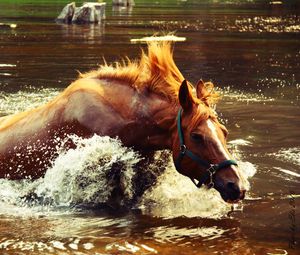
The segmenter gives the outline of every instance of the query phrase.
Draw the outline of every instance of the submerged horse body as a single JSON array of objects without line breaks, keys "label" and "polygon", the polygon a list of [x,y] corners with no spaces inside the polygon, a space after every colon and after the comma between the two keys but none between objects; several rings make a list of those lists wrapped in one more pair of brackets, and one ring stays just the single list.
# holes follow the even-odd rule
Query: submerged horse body
[{"label": "submerged horse body", "polygon": [[[148,45],[148,54],[143,52],[139,60],[133,62],[129,60],[118,63],[113,66],[105,64],[97,70],[84,74],[48,104],[26,112],[0,118],[0,177],[13,179],[41,177],[58,154],[57,150],[66,136],[70,134],[75,134],[82,137],[89,137],[95,134],[119,138],[125,146],[129,146],[141,151],[153,151],[163,149],[172,150],[175,162],[179,155],[183,155],[181,140],[185,142],[184,147],[193,152],[196,157],[201,158],[213,166],[222,162],[229,162],[211,176],[214,185],[225,201],[234,202],[244,198],[245,190],[245,180],[236,165],[230,161],[231,157],[226,147],[227,128],[220,124],[211,106],[215,102],[216,94],[207,88],[210,84],[200,80],[196,86],[196,93],[191,84],[185,81],[173,60],[171,43],[166,42],[153,42]],[[178,171],[194,180],[200,180],[207,170],[189,157],[182,157]],[[71,148],[74,144],[66,142],[65,146]],[[178,112],[180,110],[180,123],[178,124]],[[178,125],[183,133],[178,135]]]}]

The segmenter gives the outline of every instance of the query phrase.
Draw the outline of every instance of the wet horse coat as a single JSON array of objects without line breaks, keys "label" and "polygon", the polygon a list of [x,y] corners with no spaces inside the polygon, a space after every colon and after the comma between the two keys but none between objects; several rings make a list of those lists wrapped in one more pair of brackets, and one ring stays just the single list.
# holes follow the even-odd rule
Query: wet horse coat
[{"label": "wet horse coat", "polygon": [[[186,137],[189,146],[210,162],[227,160],[230,156],[225,145],[226,128],[219,123],[215,114],[210,106],[215,100],[215,94],[206,88],[212,84],[198,82],[196,95],[191,94],[192,86],[188,84],[182,85],[184,78],[173,61],[171,45],[166,42],[154,42],[148,45],[148,54],[143,53],[139,61],[132,62],[128,60],[113,66],[105,64],[97,70],[84,74],[57,97],[46,105],[26,112],[0,118],[0,177],[15,179],[30,177],[35,178],[42,176],[58,153],[57,149],[68,134],[75,134],[82,137],[89,137],[95,134],[120,138],[124,145],[143,151],[152,151],[162,149],[171,149],[174,155],[179,154],[178,135],[176,131],[176,117],[179,107],[183,108],[183,128],[192,136],[199,136],[203,141],[203,146],[199,146],[200,142]],[[222,171],[216,178],[221,184],[220,189],[227,189],[228,182],[236,186],[230,188],[230,192],[240,193],[229,199],[233,201],[242,197],[242,177],[235,167],[231,165],[230,170]],[[182,161],[183,166],[182,174],[198,179],[202,170],[192,162],[186,159]],[[64,145],[72,148],[72,143]]]}]

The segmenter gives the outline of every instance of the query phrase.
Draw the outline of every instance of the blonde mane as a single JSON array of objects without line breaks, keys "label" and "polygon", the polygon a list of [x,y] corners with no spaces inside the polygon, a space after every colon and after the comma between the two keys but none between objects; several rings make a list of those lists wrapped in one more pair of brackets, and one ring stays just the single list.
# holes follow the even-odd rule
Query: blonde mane
[{"label": "blonde mane", "polygon": [[[102,79],[113,79],[127,83],[138,91],[149,91],[165,97],[171,102],[178,103],[178,94],[180,86],[184,78],[175,63],[173,57],[173,50],[171,42],[163,41],[155,41],[148,44],[148,49],[146,54],[143,50],[139,60],[132,61],[128,58],[120,62],[110,65],[105,62],[98,70],[79,75],[83,78],[88,77]],[[210,106],[216,102],[217,96],[213,89],[213,83],[207,82],[203,84],[201,89],[200,98],[195,97],[195,91],[191,83],[188,83],[193,96],[194,102],[203,106],[200,116],[194,116],[192,123],[209,116],[214,116],[213,110]],[[43,107],[42,105],[41,107],[24,112],[0,118],[0,131],[6,129],[16,122],[25,118]],[[56,103],[59,98],[72,91],[73,87],[71,86],[62,94],[52,101],[48,103],[44,109],[47,111],[50,107]]]},{"label": "blonde mane", "polygon": [[[167,98],[172,102],[178,102],[178,94],[180,86],[184,78],[175,63],[173,57],[173,50],[172,43],[167,41],[155,41],[148,43],[148,49],[146,54],[143,50],[139,60],[132,61],[128,58],[120,62],[109,65],[105,62],[98,70],[79,75],[83,78],[88,77],[102,79],[113,79],[126,82],[138,91],[143,91],[147,90]],[[207,106],[216,101],[216,93],[213,92],[213,83],[205,83],[205,87],[202,90],[202,96],[200,100],[194,96],[193,98],[196,103],[206,103]],[[193,90],[193,86],[189,83],[191,90]]]}]

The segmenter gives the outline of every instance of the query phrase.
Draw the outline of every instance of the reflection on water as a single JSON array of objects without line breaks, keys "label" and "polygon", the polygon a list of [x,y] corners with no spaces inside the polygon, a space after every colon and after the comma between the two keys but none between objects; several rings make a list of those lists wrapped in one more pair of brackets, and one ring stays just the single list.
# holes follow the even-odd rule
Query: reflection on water
[{"label": "reflection on water", "polygon": [[112,15],[114,16],[118,16],[131,15],[133,10],[133,6],[119,6],[114,5],[113,7],[112,5]]},{"label": "reflection on water", "polygon": [[[32,108],[49,101],[78,76],[77,70],[81,72],[96,68],[104,56],[109,63],[126,55],[135,59],[144,45],[137,43],[132,45],[131,40],[150,36],[159,31],[163,34],[176,31],[176,36],[186,38],[185,42],[175,43],[174,54],[176,62],[186,78],[194,82],[201,78],[215,83],[223,97],[217,107],[220,118],[230,131],[229,146],[235,157],[240,160],[239,166],[250,179],[250,190],[244,202],[233,210],[221,200],[217,192],[196,189],[187,178],[179,175],[172,166],[167,153],[159,154],[143,168],[139,166],[140,155],[123,147],[117,140],[95,137],[90,140],[76,140],[82,145],[81,149],[62,153],[43,180],[18,182],[5,180],[0,180],[0,250],[8,253],[67,254],[212,254],[297,254],[297,250],[288,246],[293,237],[300,241],[299,231],[293,231],[291,218],[293,201],[299,204],[299,168],[300,142],[299,94],[300,88],[299,7],[296,0],[279,4],[257,1],[165,1],[145,2],[137,0],[135,7],[118,9],[108,4],[106,19],[101,25],[60,25],[53,22],[65,3],[61,1],[14,4],[2,0],[0,4],[0,23],[18,24],[15,29],[0,28],[0,116],[6,115]],[[118,201],[127,205],[126,210],[116,210],[116,204],[92,205],[95,201],[106,201],[114,187],[124,192]],[[109,171],[111,162],[118,162],[122,167],[119,183],[102,176]],[[148,179],[151,184],[144,193],[138,190]]]},{"label": "reflection on water", "polygon": [[[262,243],[258,242],[253,243],[251,240],[244,237],[242,231],[243,228],[237,221],[228,219],[216,221],[204,220],[197,218],[186,219],[182,218],[171,220],[156,219],[131,215],[124,216],[120,218],[116,216],[112,218],[112,215],[103,217],[86,215],[83,217],[79,216],[75,217],[63,216],[55,217],[23,219],[17,218],[7,220],[7,227],[16,231],[17,235],[13,238],[8,235],[4,238],[0,238],[0,247],[8,251],[20,250],[25,251],[40,251],[39,254],[45,254],[58,253],[63,251],[67,251],[72,254],[77,251],[87,254],[103,253],[108,254],[174,254],[174,246],[176,246],[176,250],[181,249],[185,250],[184,254],[188,254],[196,250],[201,250],[201,254],[211,254],[220,245],[224,254],[253,254],[258,252],[262,254],[272,253],[279,249],[283,250],[274,239],[272,247],[268,247]],[[31,234],[28,236],[28,224],[25,228],[23,223],[30,223]],[[39,236],[39,241],[35,241],[38,234]],[[28,239],[24,241],[24,234]]]},{"label": "reflection on water", "polygon": [[96,39],[98,41],[95,43],[102,43],[102,36],[105,32],[105,27],[103,24],[99,24],[79,25],[74,24],[70,25],[64,24],[60,24],[62,33],[62,36],[66,38],[73,38],[74,40],[79,39],[86,41],[87,44],[94,44]]}]

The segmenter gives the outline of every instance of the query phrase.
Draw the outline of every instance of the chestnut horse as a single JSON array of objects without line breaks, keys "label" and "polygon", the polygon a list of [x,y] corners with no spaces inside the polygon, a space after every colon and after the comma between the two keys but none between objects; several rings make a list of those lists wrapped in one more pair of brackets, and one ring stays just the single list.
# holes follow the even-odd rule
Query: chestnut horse
[{"label": "chestnut horse", "polygon": [[41,177],[54,159],[59,154],[57,150],[63,138],[70,134],[75,134],[82,137],[89,137],[95,134],[103,136],[118,137],[125,146],[129,146],[141,151],[152,151],[164,149],[172,150],[176,168],[180,173],[191,178],[198,187],[203,184],[214,188],[219,191],[223,199],[228,202],[235,202],[244,198],[245,192],[245,180],[226,147],[227,129],[220,124],[214,111],[210,106],[216,102],[217,95],[213,92],[211,83],[205,83],[200,80],[196,86],[196,90],[186,81],[174,62],[171,42],[151,42],[148,46],[148,53],[142,52],[140,59],[136,61],[127,60],[113,65],[104,64],[97,70],[82,75],[52,101],[45,105],[32,110],[0,118],[0,177],[13,179]]}]

